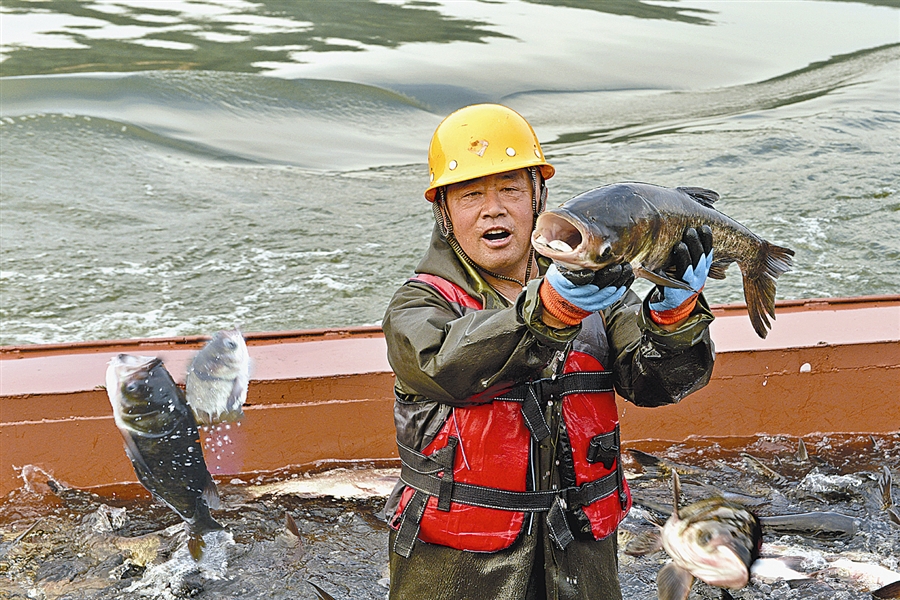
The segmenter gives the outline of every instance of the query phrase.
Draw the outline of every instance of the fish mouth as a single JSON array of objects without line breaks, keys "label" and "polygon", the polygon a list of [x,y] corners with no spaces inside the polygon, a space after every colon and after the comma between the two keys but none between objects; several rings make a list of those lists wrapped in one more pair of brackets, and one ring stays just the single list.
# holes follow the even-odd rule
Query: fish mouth
[{"label": "fish mouth", "polygon": [[588,260],[583,245],[588,236],[582,230],[581,224],[557,212],[548,211],[540,215],[537,220],[532,235],[532,245],[538,253],[570,269],[580,269],[596,267],[592,261]]},{"label": "fish mouth", "polygon": [[141,356],[126,354],[119,354],[111,359],[108,364],[107,379],[107,389],[111,389],[115,386],[115,382],[125,382],[139,373],[144,373],[150,370],[155,362],[160,360],[156,357]]}]

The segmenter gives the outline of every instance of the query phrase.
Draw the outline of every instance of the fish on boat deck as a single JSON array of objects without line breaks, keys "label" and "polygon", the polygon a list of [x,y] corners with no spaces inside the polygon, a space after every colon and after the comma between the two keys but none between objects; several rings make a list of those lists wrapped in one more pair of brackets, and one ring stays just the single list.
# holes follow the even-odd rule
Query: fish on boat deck
[{"label": "fish on boat deck", "polygon": [[635,547],[625,549],[625,553],[634,555],[645,554],[663,548],[672,559],[657,574],[658,600],[687,600],[695,578],[717,587],[733,589],[741,589],[749,583],[751,566],[758,557],[762,543],[762,531],[757,517],[742,505],[719,497],[712,497],[681,507],[679,499],[681,494],[680,481],[677,471],[672,470],[674,503],[672,514],[661,528],[636,541]]}]

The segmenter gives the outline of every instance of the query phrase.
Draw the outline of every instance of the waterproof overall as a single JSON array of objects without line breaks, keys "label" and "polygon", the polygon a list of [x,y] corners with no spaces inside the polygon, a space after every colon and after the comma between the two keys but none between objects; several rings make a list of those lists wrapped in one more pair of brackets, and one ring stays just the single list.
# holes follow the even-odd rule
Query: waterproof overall
[{"label": "waterproof overall", "polygon": [[[694,315],[676,332],[666,332],[649,321],[647,307],[632,293],[602,314],[592,314],[578,327],[555,329],[543,325],[536,278],[512,304],[495,292],[474,269],[468,267],[435,231],[430,248],[416,273],[434,275],[462,289],[464,294],[444,294],[423,278],[411,279],[394,293],[383,323],[390,363],[396,375],[395,427],[404,462],[403,477],[384,507],[390,530],[391,599],[442,600],[484,599],[519,600],[618,598],[615,525],[628,507],[627,485],[617,482],[617,460],[608,457],[616,443],[616,420],[610,383],[622,397],[644,407],[671,404],[707,383],[715,356],[706,328],[713,318],[702,296]],[[580,377],[587,377],[589,392],[568,387]],[[509,438],[507,446],[492,456],[491,441]],[[501,509],[493,489],[511,493]],[[604,495],[595,481],[610,482],[610,491]],[[595,438],[593,461],[586,454]],[[541,273],[549,263],[539,256]],[[533,494],[528,505],[519,494]],[[535,404],[542,418],[533,418]],[[579,431],[579,422],[591,424]]]}]

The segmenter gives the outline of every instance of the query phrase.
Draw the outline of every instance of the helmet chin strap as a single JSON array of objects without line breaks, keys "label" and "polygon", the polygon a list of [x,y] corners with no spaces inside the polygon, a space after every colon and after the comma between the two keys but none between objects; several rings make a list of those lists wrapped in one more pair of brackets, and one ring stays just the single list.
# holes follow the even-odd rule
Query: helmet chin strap
[{"label": "helmet chin strap", "polygon": [[[441,235],[462,260],[472,267],[494,278],[515,283],[524,288],[531,277],[532,266],[534,261],[534,248],[530,246],[524,281],[493,272],[479,265],[463,250],[455,236],[452,223],[446,205],[446,185],[436,189],[436,196],[432,204],[433,214]],[[538,216],[545,209],[548,191],[543,179],[538,177],[538,168],[529,166],[528,170],[532,178],[533,188],[532,203],[533,215],[532,232]]]}]

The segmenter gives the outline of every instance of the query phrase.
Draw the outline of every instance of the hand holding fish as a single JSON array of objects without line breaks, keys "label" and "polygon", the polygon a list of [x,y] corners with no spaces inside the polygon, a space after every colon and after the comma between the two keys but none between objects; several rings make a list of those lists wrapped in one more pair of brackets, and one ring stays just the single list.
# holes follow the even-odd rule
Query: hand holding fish
[{"label": "hand holding fish", "polygon": [[570,326],[575,325],[591,313],[606,309],[621,298],[634,280],[632,266],[627,262],[608,266],[595,272],[590,272],[591,277],[584,279],[584,283],[574,283],[571,275],[567,277],[555,264],[551,265],[546,274],[540,292],[541,299],[545,310],[562,322]]},{"label": "hand holding fish", "polygon": [[677,323],[690,315],[705,284],[713,261],[713,251],[712,230],[707,224],[697,228],[687,227],[680,242],[673,247],[671,261],[674,268],[674,278],[684,282],[691,289],[684,289],[658,285],[653,294],[649,305],[651,318],[660,325],[671,325]]}]

